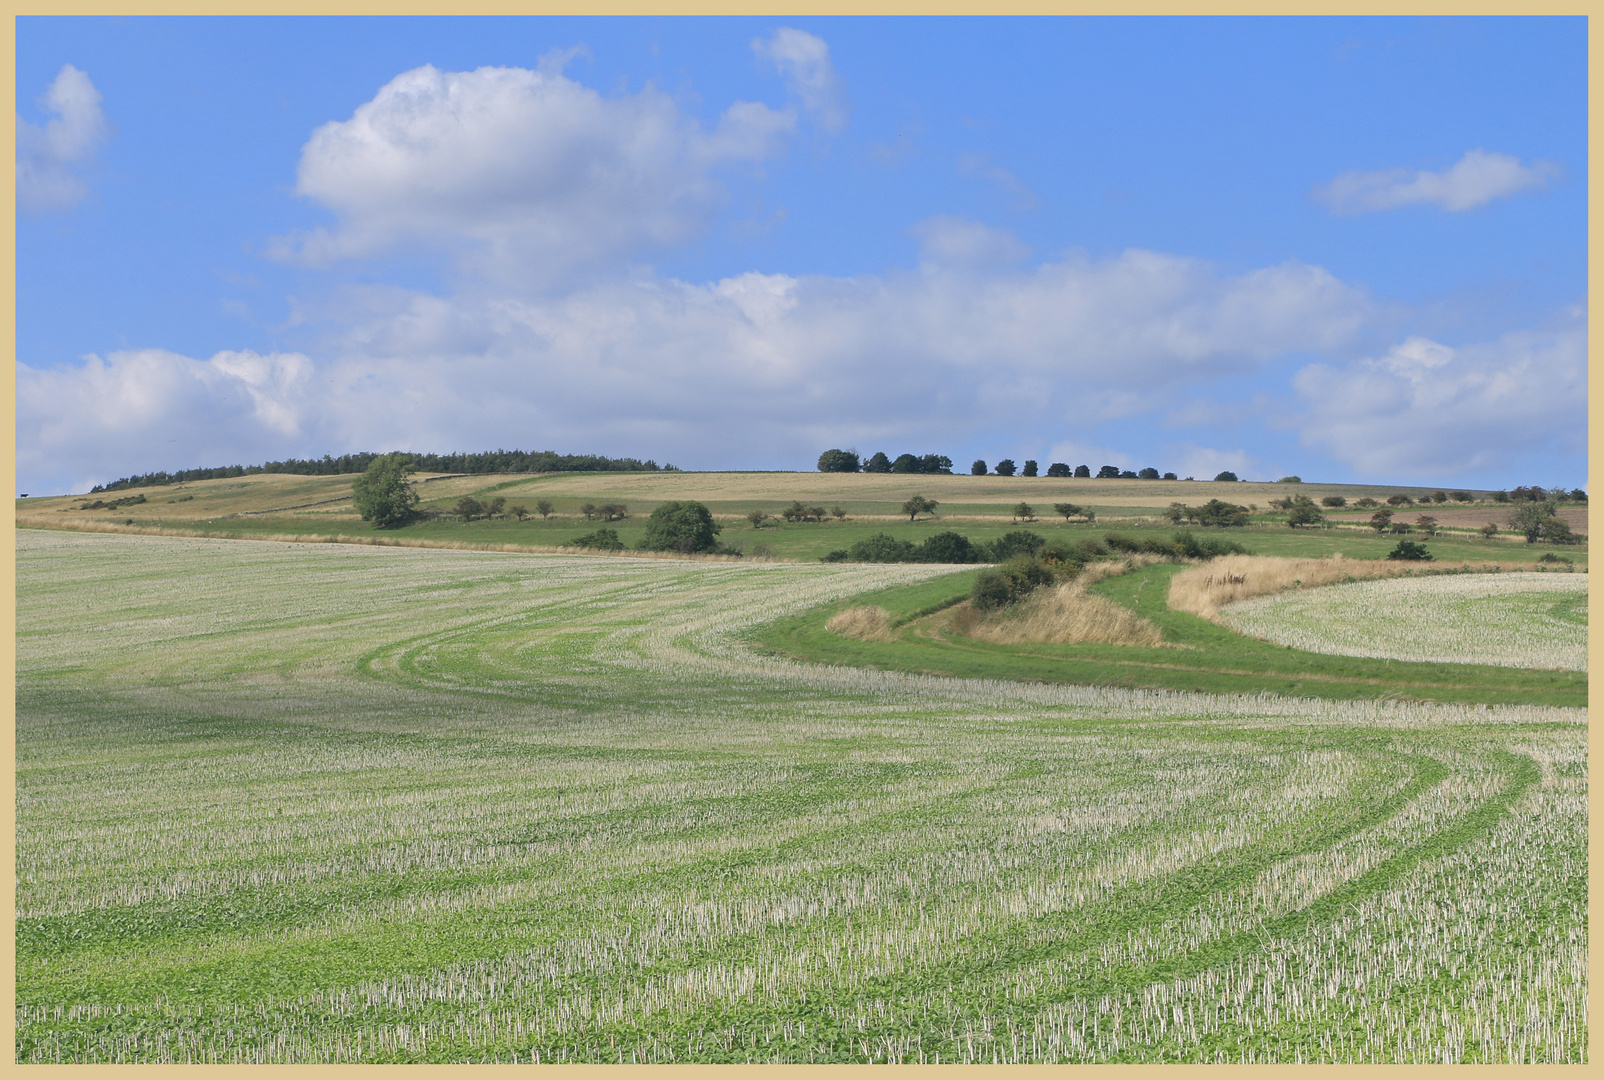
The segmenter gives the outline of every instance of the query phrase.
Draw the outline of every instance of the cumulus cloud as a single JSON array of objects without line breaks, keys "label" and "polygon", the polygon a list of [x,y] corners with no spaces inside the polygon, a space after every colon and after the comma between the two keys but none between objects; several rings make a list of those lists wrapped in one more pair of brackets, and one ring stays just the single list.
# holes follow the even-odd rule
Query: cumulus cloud
[{"label": "cumulus cloud", "polygon": [[41,100],[41,107],[52,117],[41,127],[17,118],[16,197],[18,206],[26,212],[39,213],[66,210],[86,198],[89,190],[75,170],[91,161],[110,130],[100,105],[102,97],[86,74],[68,63],[64,65]]},{"label": "cumulus cloud", "polygon": [[793,28],[781,27],[767,39],[755,38],[750,44],[757,55],[772,64],[786,79],[791,92],[826,131],[837,131],[844,127],[852,109],[844,81],[837,72],[831,60],[827,43],[816,36]]},{"label": "cumulus cloud", "polygon": [[277,240],[270,251],[280,258],[315,263],[386,255],[411,245],[457,254],[465,268],[491,279],[546,285],[573,273],[691,239],[705,229],[725,196],[716,172],[734,163],[759,161],[775,153],[795,125],[795,114],[744,101],[732,104],[711,131],[683,113],[669,96],[648,86],[637,93],[608,99],[561,74],[563,56],[537,70],[489,67],[454,74],[425,65],[396,77],[346,119],[318,127],[301,153],[296,191],[335,212],[338,226]]},{"label": "cumulus cloud", "polygon": [[1031,253],[1027,246],[1009,233],[954,216],[937,215],[917,224],[908,231],[921,242],[921,256],[926,263],[941,266],[1015,264],[1026,258]]},{"label": "cumulus cloud", "polygon": [[224,351],[200,361],[156,348],[88,356],[81,365],[47,369],[17,366],[17,436],[19,476],[31,478],[34,488],[83,491],[93,484],[149,469],[235,463],[281,456],[285,447],[304,443],[308,421],[315,422],[318,397],[313,392],[314,365],[306,355]]},{"label": "cumulus cloud", "polygon": [[1557,164],[1540,160],[1527,165],[1510,155],[1475,148],[1453,165],[1441,171],[1394,169],[1369,172],[1349,171],[1315,191],[1315,197],[1337,214],[1354,215],[1420,204],[1433,205],[1450,212],[1461,212],[1531,189],[1541,189],[1560,174]]},{"label": "cumulus cloud", "polygon": [[1297,421],[1305,444],[1324,448],[1364,477],[1466,476],[1510,469],[1528,455],[1582,453],[1587,434],[1587,345],[1584,315],[1576,310],[1558,327],[1512,333],[1491,341],[1456,348],[1414,336],[1382,355],[1348,364],[1315,363],[1298,372],[1294,384],[1306,407]]},{"label": "cumulus cloud", "polygon": [[[919,271],[849,278],[748,273],[701,285],[646,275],[602,281],[559,295],[478,291],[444,298],[392,288],[355,289],[303,313],[325,335],[311,353],[326,358],[312,375],[284,358],[247,372],[227,354],[203,362],[161,353],[128,353],[58,371],[22,373],[19,394],[21,440],[74,463],[72,476],[87,475],[91,461],[125,472],[164,465],[123,463],[156,432],[186,429],[196,461],[235,460],[271,431],[310,453],[367,447],[590,446],[695,465],[724,463],[731,445],[751,464],[779,465],[817,455],[819,445],[877,439],[945,445],[988,431],[1008,430],[1041,446],[1068,424],[1083,427],[1164,403],[1191,384],[1252,369],[1291,350],[1323,351],[1349,341],[1369,317],[1369,299],[1317,268],[1292,264],[1233,276],[1177,256],[1135,250],[1103,261],[1074,256],[1032,266],[926,263]],[[945,244],[972,231],[981,247],[1003,241],[982,228],[946,219],[927,231]],[[119,398],[138,393],[153,403],[120,412]]]}]

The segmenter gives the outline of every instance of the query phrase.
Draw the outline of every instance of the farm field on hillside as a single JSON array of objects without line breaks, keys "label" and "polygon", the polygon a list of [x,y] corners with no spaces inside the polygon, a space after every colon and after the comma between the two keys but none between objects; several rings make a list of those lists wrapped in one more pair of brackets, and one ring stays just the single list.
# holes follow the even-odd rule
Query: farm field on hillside
[{"label": "farm field on hillside", "polygon": [[1282,645],[1322,653],[1422,661],[1492,664],[1517,667],[1587,670],[1587,575],[1521,574],[1460,575],[1348,584],[1250,599],[1221,609],[1221,620],[1236,629]]},{"label": "farm field on hillside", "polygon": [[[1198,505],[1217,497],[1259,507],[1259,517],[1246,533],[1255,552],[1322,556],[1339,550],[1355,558],[1383,558],[1398,540],[1352,523],[1334,530],[1289,530],[1267,504],[1290,493],[1386,496],[1397,491],[1422,495],[1421,490],[1348,486],[949,476],[794,473],[676,473],[421,475],[415,485],[424,509],[443,516],[393,529],[376,529],[359,518],[350,501],[351,475],[316,477],[264,474],[137,489],[98,496],[17,499],[17,523],[23,527],[126,530],[226,537],[327,537],[403,544],[438,543],[489,548],[506,545],[537,549],[562,547],[602,526],[614,529],[626,546],[640,542],[650,510],[666,500],[691,498],[705,503],[724,526],[720,540],[750,556],[810,561],[881,531],[917,542],[936,531],[957,530],[981,543],[1017,527],[1076,536],[1134,530],[1174,531],[1156,518],[1172,500]],[[1586,562],[1586,546],[1527,545],[1508,534],[1489,542],[1464,529],[1429,541],[1438,560],[1475,561],[1491,558],[1528,562],[1556,550],[1575,562]],[[462,497],[506,500],[501,516],[462,521],[453,508]],[[899,508],[914,493],[937,499],[939,517],[911,521]],[[1098,517],[1097,524],[1067,523],[1052,507],[1061,501],[1089,507]],[[819,509],[826,521],[785,522],[778,515],[795,502]],[[583,506],[626,505],[629,516],[619,522],[585,517]],[[1504,521],[1509,509],[1490,504],[1472,508],[1477,529],[1488,518]],[[1031,504],[1036,520],[1016,521],[1013,510],[1020,501]],[[1585,532],[1585,512],[1567,510],[1572,524]],[[769,516],[755,529],[746,516],[757,510]],[[551,504],[548,517],[537,509],[543,499]],[[521,521],[511,511],[521,505],[527,516]],[[829,512],[837,507],[847,516],[839,521]]]},{"label": "farm field on hillside", "polygon": [[586,558],[21,531],[18,536],[17,1059],[27,1061],[1583,1061],[1586,1057],[1586,712],[1578,709],[1219,696],[976,680],[810,665],[752,654],[736,638],[759,623],[896,587],[915,611],[952,588],[946,567]]}]

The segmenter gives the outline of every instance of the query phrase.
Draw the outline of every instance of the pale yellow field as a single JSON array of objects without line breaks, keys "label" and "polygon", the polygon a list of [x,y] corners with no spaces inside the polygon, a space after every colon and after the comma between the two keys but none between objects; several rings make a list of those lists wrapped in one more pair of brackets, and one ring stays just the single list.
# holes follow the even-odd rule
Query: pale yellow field
[{"label": "pale yellow field", "polygon": [[[690,499],[710,503],[784,504],[794,501],[853,507],[861,517],[870,504],[899,504],[916,492],[954,508],[969,507],[975,512],[1008,515],[1016,502],[1030,502],[1043,519],[1051,519],[1054,502],[1072,502],[1105,508],[1160,509],[1175,501],[1197,506],[1213,498],[1262,507],[1291,493],[1382,496],[1401,490],[1419,494],[1419,490],[1345,485],[1115,480],[943,475],[755,472],[687,473],[584,473],[451,476],[419,473],[419,494],[427,503],[490,491],[516,502],[536,499],[618,501],[646,510],[659,502]],[[143,493],[148,502],[128,509],[128,515],[174,522],[212,520],[229,515],[279,512],[358,520],[347,498],[354,475],[314,477],[274,474],[202,481],[102,494],[41,497],[15,501],[18,524],[58,525],[66,513],[77,517],[118,516],[116,511],[79,511],[73,508],[90,498],[109,500]],[[894,515],[894,506],[879,511]]]}]

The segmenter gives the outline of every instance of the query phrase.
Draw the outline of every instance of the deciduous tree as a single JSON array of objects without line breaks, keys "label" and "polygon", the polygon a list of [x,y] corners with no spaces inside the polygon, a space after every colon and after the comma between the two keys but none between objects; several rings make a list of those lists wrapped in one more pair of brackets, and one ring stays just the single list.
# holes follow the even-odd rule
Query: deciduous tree
[{"label": "deciduous tree", "polygon": [[373,460],[352,485],[353,502],[362,520],[371,521],[377,528],[391,528],[405,524],[414,517],[419,498],[407,478],[415,469],[410,460],[399,454],[390,454]]},{"label": "deciduous tree", "polygon": [[817,463],[817,470],[823,472],[838,472],[855,473],[860,471],[861,464],[857,453],[850,451],[838,449],[832,449],[821,453]]},{"label": "deciduous tree", "polygon": [[710,551],[717,546],[716,535],[723,530],[713,519],[707,507],[699,502],[687,500],[666,502],[655,508],[649,518],[642,546],[645,550],[670,551],[689,553]]}]

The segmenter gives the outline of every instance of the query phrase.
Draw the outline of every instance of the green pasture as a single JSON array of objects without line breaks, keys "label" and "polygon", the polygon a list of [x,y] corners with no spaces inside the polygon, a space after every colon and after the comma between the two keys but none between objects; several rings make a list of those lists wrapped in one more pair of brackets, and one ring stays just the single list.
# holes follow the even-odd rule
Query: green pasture
[{"label": "green pasture", "polygon": [[[1544,707],[1536,690],[1512,706],[1190,693],[938,676],[801,662],[752,651],[741,636],[869,598],[915,626],[959,591],[967,575],[943,567],[653,560],[28,531],[17,535],[16,1060],[23,1062],[912,1062],[1585,1062],[1587,1055],[1587,734],[1585,709]],[[1111,595],[1155,615],[1156,573],[1110,580]],[[1207,653],[1226,632],[1169,620],[1164,627]],[[1287,677],[1266,652],[1256,660],[1266,679]]]},{"label": "green pasture", "polygon": [[[723,526],[721,541],[750,555],[809,562],[882,531],[917,544],[933,533],[953,530],[981,543],[1016,528],[1028,528],[1050,538],[1100,536],[1110,532],[1168,537],[1175,529],[1149,523],[1176,498],[1195,505],[1215,496],[1261,506],[1251,525],[1219,530],[1260,554],[1321,557],[1339,551],[1351,558],[1384,558],[1400,537],[1349,524],[1329,529],[1290,529],[1267,501],[1288,494],[1292,485],[900,475],[761,473],[552,474],[440,478],[417,484],[422,508],[447,516],[391,529],[377,529],[357,516],[348,500],[353,477],[252,476],[110,493],[115,498],[143,494],[148,501],[112,510],[80,510],[91,497],[17,499],[18,523],[25,527],[156,527],[222,537],[347,536],[474,545],[562,546],[601,527],[613,528],[627,546],[639,544],[652,508],[670,498],[693,497],[708,506]],[[1488,542],[1472,531],[1454,529],[1424,541],[1438,561],[1532,562],[1547,553],[1586,565],[1587,545],[1528,545],[1506,534]],[[464,521],[451,515],[461,497],[507,499],[507,510],[522,504],[531,517]],[[846,511],[846,520],[785,522],[778,515],[793,503]],[[914,493],[939,499],[938,517],[908,521],[899,508]],[[621,522],[586,521],[581,514],[583,504],[625,504],[630,516]],[[1413,489],[1302,484],[1298,493],[1340,492],[1351,498]],[[1094,524],[1067,522],[1051,508],[1059,500],[1089,507],[1099,518]],[[1020,500],[1033,506],[1036,520],[1016,521],[1010,515]],[[543,498],[553,503],[553,517],[538,517],[535,504]],[[760,529],[744,519],[754,510],[771,515]],[[1503,520],[1509,507],[1485,506],[1487,517]]]},{"label": "green pasture", "polygon": [[[410,540],[439,541],[493,547],[497,545],[562,546],[599,528],[613,528],[627,548],[637,546],[645,535],[647,514],[633,513],[627,520],[610,522],[562,517],[526,520],[424,521],[393,529],[375,529],[348,513],[332,512],[223,518],[172,522],[137,507],[127,515],[143,528],[165,523],[189,532],[222,537],[266,537],[287,535],[373,537],[405,543]],[[981,521],[947,518],[861,520],[850,516],[846,521],[770,523],[756,530],[746,521],[725,517],[719,541],[748,555],[807,562],[881,532],[918,544],[936,532],[957,531],[979,544],[1017,529],[1028,529],[1051,539],[1081,540],[1115,533],[1168,539],[1177,529],[1122,522],[1083,524],[1048,521],[1018,522],[994,517]],[[1400,537],[1353,529],[1307,530],[1265,525],[1236,528],[1193,530],[1237,541],[1256,554],[1319,558],[1339,552],[1352,559],[1386,558]],[[1451,534],[1423,540],[1437,562],[1496,562],[1510,566],[1536,563],[1544,554],[1556,554],[1580,566],[1587,565],[1587,546],[1528,544]],[[738,508],[713,506],[716,515],[733,515]]]},{"label": "green pasture", "polygon": [[[1130,608],[1162,628],[1166,647],[1040,644],[996,644],[934,633],[912,617],[967,598],[975,571],[827,605],[765,625],[750,637],[757,646],[800,660],[974,678],[993,678],[1213,693],[1274,694],[1337,699],[1410,699],[1473,703],[1535,703],[1584,707],[1588,701],[1586,672],[1541,671],[1477,664],[1421,663],[1324,654],[1269,644],[1167,606],[1165,599],[1170,577],[1183,567],[1160,564],[1099,582],[1091,589]],[[885,608],[902,628],[895,640],[882,642],[849,640],[823,628],[827,618],[841,607],[871,603]]]}]

